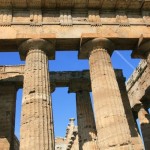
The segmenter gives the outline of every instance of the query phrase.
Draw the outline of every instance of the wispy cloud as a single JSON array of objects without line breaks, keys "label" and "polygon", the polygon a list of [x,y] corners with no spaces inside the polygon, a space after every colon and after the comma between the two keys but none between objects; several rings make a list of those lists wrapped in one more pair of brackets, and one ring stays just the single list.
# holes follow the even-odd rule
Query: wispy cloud
[{"label": "wispy cloud", "polygon": [[130,68],[134,70],[136,68],[123,56],[120,52],[116,51],[115,51],[120,57]]}]

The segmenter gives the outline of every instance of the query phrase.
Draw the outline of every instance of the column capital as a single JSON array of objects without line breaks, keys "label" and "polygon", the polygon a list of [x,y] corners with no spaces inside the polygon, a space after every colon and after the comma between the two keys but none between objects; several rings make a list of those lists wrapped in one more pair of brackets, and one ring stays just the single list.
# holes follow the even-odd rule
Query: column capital
[{"label": "column capital", "polygon": [[143,42],[139,45],[137,49],[132,52],[131,57],[134,58],[138,58],[147,59],[148,56],[150,52],[150,40]]},{"label": "column capital", "polygon": [[79,59],[85,59],[89,58],[89,56],[91,52],[92,51],[98,49],[103,49],[107,50],[111,55],[112,51],[113,49],[114,51],[115,47],[112,41],[106,38],[96,38],[91,40],[90,40],[85,43],[81,44],[80,50],[78,56]]},{"label": "column capital", "polygon": [[89,79],[84,78],[80,78],[78,79],[72,79],[69,83],[69,88],[68,93],[72,93],[82,91],[86,91],[90,92],[91,90],[91,84]]},{"label": "column capital", "polygon": [[26,57],[28,52],[31,50],[41,50],[45,52],[47,55],[49,60],[50,59],[54,59],[55,57],[55,53],[54,44],[52,42],[42,39],[29,39],[25,41],[20,44],[18,50],[19,48],[19,52],[20,54],[21,60],[25,60]]}]

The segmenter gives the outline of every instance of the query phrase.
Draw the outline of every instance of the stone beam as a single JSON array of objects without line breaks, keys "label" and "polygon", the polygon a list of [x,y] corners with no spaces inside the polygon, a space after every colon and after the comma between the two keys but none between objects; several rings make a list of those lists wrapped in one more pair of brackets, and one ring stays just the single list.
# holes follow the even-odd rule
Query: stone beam
[{"label": "stone beam", "polygon": [[150,95],[149,94],[150,79],[149,75],[150,73],[150,69],[147,65],[147,64],[146,60],[142,60],[139,64],[138,66],[133,73],[126,83],[126,87],[128,94],[131,106],[131,107],[135,107],[141,103],[142,99],[149,98]]},{"label": "stone beam", "polygon": [[20,8],[32,8],[36,9],[40,8],[47,9],[64,9],[69,8],[76,9],[74,8],[81,9],[92,9],[96,8],[104,10],[111,10],[117,9],[115,10],[121,9],[125,10],[126,9],[130,9],[128,10],[134,9],[132,10],[137,10],[141,9],[146,10],[150,8],[149,1],[147,0],[134,0],[130,1],[118,0],[112,1],[94,0],[87,0],[89,1],[83,0],[68,0],[66,1],[62,0],[56,1],[58,0],[44,0],[46,1],[38,0],[31,0],[33,1],[25,0],[17,0],[13,1],[9,0],[2,1],[4,0],[0,0],[0,8],[11,8],[15,9]]},{"label": "stone beam", "polygon": [[[149,28],[150,22],[150,17],[149,10],[143,10],[137,11],[128,9],[124,10],[121,7],[121,11],[115,9],[107,11],[106,10],[100,11],[98,8],[93,10],[89,9],[82,9],[78,10],[68,9],[62,10],[64,9],[53,10],[29,9],[26,10],[22,9],[2,9],[1,7],[0,12],[0,52],[12,52],[17,51],[18,46],[22,41],[33,38],[40,38],[56,42],[56,47],[54,48],[58,51],[69,50],[78,50],[81,42],[83,41],[83,43],[90,39],[98,37],[102,37],[111,39],[116,45],[115,49],[120,50],[125,50],[132,49],[134,50],[137,46],[139,38],[143,35],[143,42],[150,38],[150,32]],[[130,3],[130,6],[136,7],[136,5],[131,5],[133,3],[142,3],[142,6],[144,6],[142,2],[136,1],[135,0],[130,2],[128,1],[125,2]],[[123,7],[119,3],[125,1],[121,0],[116,3],[115,7],[119,6]],[[107,2],[114,3],[114,1],[104,1],[103,4]],[[14,5],[14,1],[10,4]]]},{"label": "stone beam", "polygon": [[17,66],[0,66],[0,80],[1,84],[3,83],[5,84],[7,82],[15,83],[16,86],[20,88],[24,87],[23,86],[23,81],[24,69],[24,65],[19,65]]},{"label": "stone beam", "polygon": [[[142,34],[143,34],[144,38],[143,41],[147,40],[145,39],[150,39],[150,31],[148,27],[144,25],[132,25],[129,27],[119,27],[121,26],[114,24],[116,25],[104,25],[96,27],[96,26],[91,27],[91,25],[76,25],[69,27],[63,27],[59,25],[45,25],[42,27],[32,27],[29,25],[23,26],[25,25],[16,26],[18,25],[13,25],[13,28],[7,27],[0,27],[0,52],[17,52],[18,43],[19,43],[25,40],[38,37],[44,39],[49,40],[53,40],[56,44],[55,50],[60,51],[79,51],[80,41],[86,41],[93,38],[102,37],[107,38],[112,40],[115,45],[116,45],[115,50],[133,50],[136,48],[138,41]],[[56,34],[53,35],[49,34],[48,31],[52,31]],[[32,31],[36,30],[34,33]]]},{"label": "stone beam", "polygon": [[[53,82],[55,86],[58,87],[68,87],[70,82],[70,80],[79,78],[83,78],[88,79],[90,78],[89,74],[89,70],[84,70],[82,71],[71,71],[53,72],[55,71],[50,72],[50,79],[52,84]],[[21,66],[0,66],[0,82],[1,84],[7,82],[9,83],[10,82],[14,83],[20,87],[18,88],[22,88],[23,84],[24,69],[24,65],[19,65]],[[120,69],[115,69],[116,76],[119,78],[122,74]]]}]

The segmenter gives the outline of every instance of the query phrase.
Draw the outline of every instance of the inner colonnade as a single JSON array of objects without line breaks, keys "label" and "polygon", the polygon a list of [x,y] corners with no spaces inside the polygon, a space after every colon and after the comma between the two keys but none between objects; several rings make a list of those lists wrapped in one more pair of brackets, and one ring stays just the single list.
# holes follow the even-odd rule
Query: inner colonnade
[{"label": "inner colonnade", "polygon": [[[95,150],[102,149],[144,149],[143,146],[142,141],[136,128],[136,126],[126,89],[125,80],[122,73],[122,70],[114,70],[111,64],[110,51],[112,51],[114,47],[113,43],[111,40],[104,38],[96,38],[89,41],[82,46],[79,52],[79,58],[89,56],[90,70],[70,72],[49,72],[48,67],[48,60],[51,56],[53,54],[48,52],[55,47],[50,42],[43,39],[29,39],[22,43],[19,47],[21,58],[26,61],[25,66],[8,67],[8,73],[7,70],[7,66],[1,66],[1,94],[4,95],[4,102],[1,104],[5,104],[6,117],[10,117],[3,125],[7,125],[3,133],[6,137],[1,138],[1,145],[2,149],[14,149],[15,145],[14,128],[15,102],[17,89],[23,86],[22,114],[21,117],[21,126],[20,149],[56,149],[62,146],[57,147],[55,142],[54,135],[53,119],[51,97],[51,93],[55,91],[55,87],[68,87],[68,93],[76,93],[77,116],[78,128],[77,135],[73,134],[68,142],[66,139],[66,145],[65,149],[73,149],[74,145],[78,145],[75,149],[91,149]],[[149,134],[146,133],[143,138],[147,138],[145,142],[145,146],[149,147]],[[89,92],[92,91],[94,104],[94,113],[92,107]],[[146,127],[141,125],[142,132],[148,132],[149,128],[149,123]],[[144,117],[144,108],[142,112],[138,115],[139,119]],[[78,142],[73,143],[73,140],[78,137]],[[11,110],[7,111],[8,107],[8,104],[11,105]],[[17,72],[20,74],[12,75],[12,72]],[[5,102],[9,97],[9,102]],[[9,122],[10,120],[14,121]]]},{"label": "inner colonnade", "polygon": [[[0,0],[0,52],[19,52],[21,60],[25,60],[25,65],[19,66],[0,66],[0,150],[56,150],[60,149],[65,150],[141,150],[150,150],[150,116],[147,110],[149,109],[149,96],[150,50],[150,1],[146,0],[132,0],[128,1],[124,0],[60,0],[47,0],[43,1],[39,0]],[[68,87],[68,92],[76,94],[77,117],[78,129],[74,124],[74,119],[71,119],[66,132],[66,138],[62,139],[55,139],[54,132],[53,108],[52,107],[51,93],[55,91],[55,87]],[[48,60],[55,60],[55,51],[78,51],[78,59],[89,59],[89,70],[70,72],[49,72],[48,67]],[[121,70],[114,70],[111,63],[111,56],[115,50],[132,50],[132,58],[142,58],[141,63],[126,84]],[[22,109],[21,116],[20,141],[18,141],[14,134],[16,93],[19,88],[23,88]],[[138,117],[139,120],[144,144],[142,143],[142,139],[138,131],[135,121]],[[91,99],[89,93],[92,91],[94,108],[92,110]]]}]

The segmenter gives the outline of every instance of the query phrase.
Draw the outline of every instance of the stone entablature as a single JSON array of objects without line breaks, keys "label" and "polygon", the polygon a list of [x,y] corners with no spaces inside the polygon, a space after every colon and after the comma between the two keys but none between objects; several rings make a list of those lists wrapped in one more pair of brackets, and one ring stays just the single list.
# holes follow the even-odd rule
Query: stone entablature
[{"label": "stone entablature", "polygon": [[33,1],[25,0],[13,0],[15,1],[9,0],[1,0],[0,3],[0,8],[34,8],[51,9],[64,9],[69,8],[86,9],[91,9],[98,8],[103,10],[110,9],[127,9],[131,10],[132,9],[137,10],[141,9],[145,10],[149,9],[149,1],[145,0],[135,0],[129,1],[121,0],[113,1],[109,0],[105,1],[101,0],[64,0],[44,0],[46,1],[38,0],[31,0]]},{"label": "stone entablature", "polygon": [[148,65],[147,67],[147,63],[146,60],[141,60],[141,61],[138,66],[133,73],[126,83],[126,87],[128,94],[130,102],[131,107],[135,107],[135,106],[140,104],[144,97],[145,97],[149,96],[148,92],[150,83],[148,82],[150,81],[149,76],[149,70],[150,72]]},{"label": "stone entablature", "polygon": [[130,77],[127,81],[126,84],[127,91],[129,91],[140,77],[144,72],[145,71],[147,67],[147,63],[146,60],[142,59],[144,60],[141,60],[139,64],[134,71]]},{"label": "stone entablature", "polygon": [[149,11],[145,10],[134,11],[124,10],[109,10],[101,11],[100,9],[90,10],[76,10],[70,9],[54,10],[34,9],[21,10],[13,9],[6,9],[6,8],[0,10],[0,26],[21,25],[39,26],[46,25],[59,25],[63,26],[82,25],[100,26],[103,25],[117,25],[121,26],[140,25],[144,25],[149,26],[150,24],[150,17]]},{"label": "stone entablature", "polygon": [[9,73],[20,73],[20,74],[24,73],[24,65],[8,66],[10,65],[6,66],[8,65],[4,66],[0,66],[0,73],[6,74]]},{"label": "stone entablature", "polygon": [[[50,72],[50,79],[53,84],[57,87],[68,87],[72,79],[77,79],[82,78],[90,80],[89,70],[85,70],[81,71],[63,71],[59,72],[53,71]],[[7,82],[13,82],[17,84],[18,82],[21,83],[20,87],[22,87],[24,71],[24,65],[20,65],[16,66],[0,66],[0,83]],[[116,76],[119,78],[120,77],[122,77],[122,73],[121,69],[115,69]]]}]

